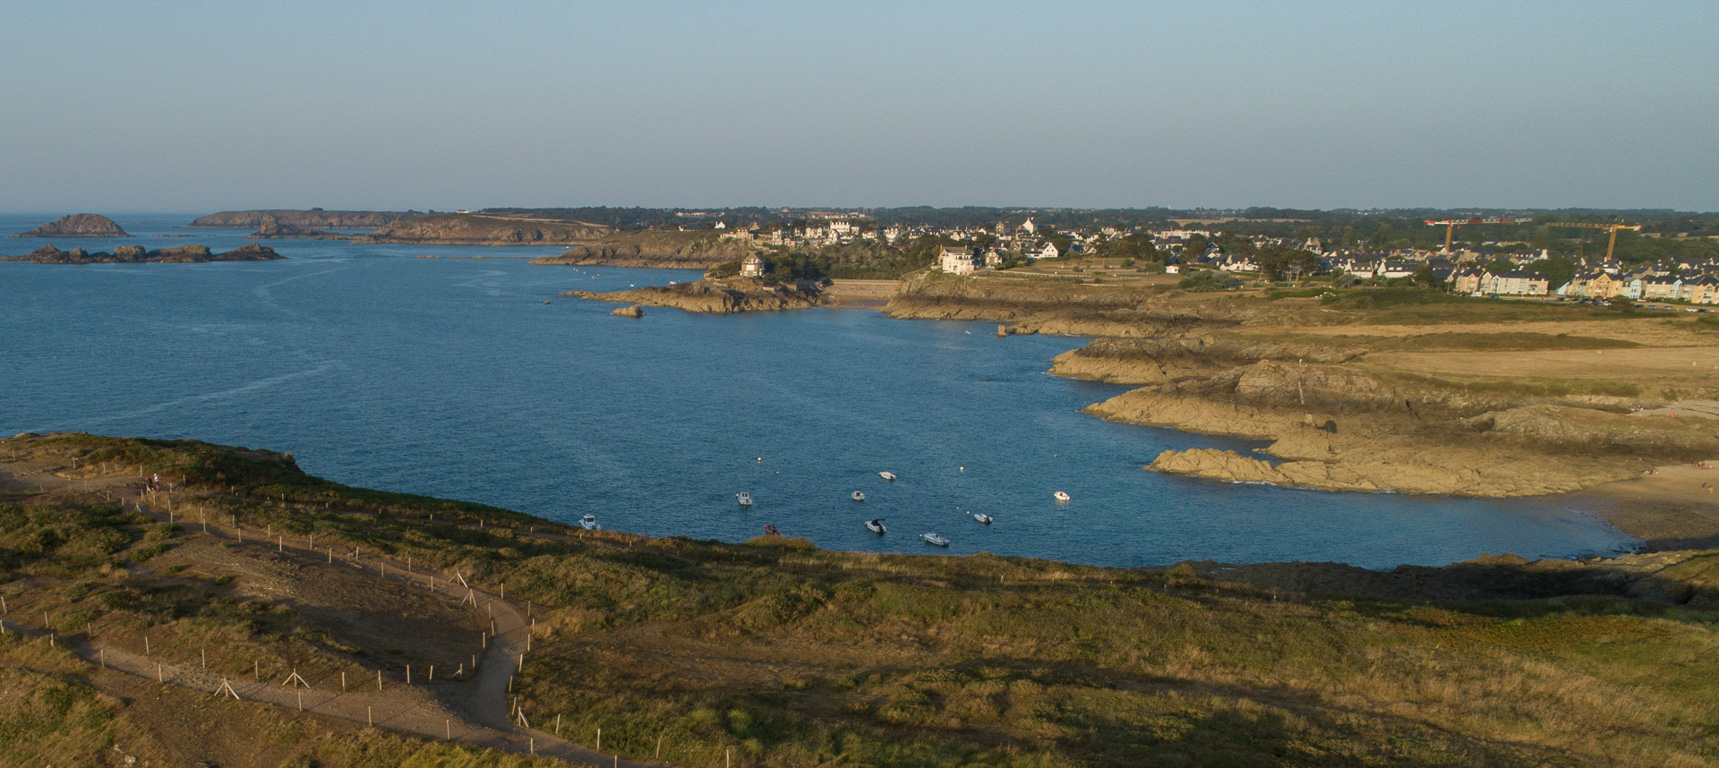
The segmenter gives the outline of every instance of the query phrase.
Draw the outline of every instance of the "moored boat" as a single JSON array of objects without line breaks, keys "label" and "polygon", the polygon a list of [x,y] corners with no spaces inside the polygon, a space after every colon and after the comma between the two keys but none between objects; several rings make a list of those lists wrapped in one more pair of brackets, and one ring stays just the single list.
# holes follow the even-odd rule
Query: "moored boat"
[{"label": "moored boat", "polygon": [[601,527],[593,514],[585,514],[579,521],[579,525],[586,530],[600,530]]},{"label": "moored boat", "polygon": [[897,479],[897,475],[891,471],[886,470],[878,472],[878,475],[883,479],[887,481],[893,481]]},{"label": "moored boat", "polygon": [[939,534],[932,532],[928,532],[921,535],[921,539],[926,543],[934,546],[945,547],[949,547],[949,540]]},{"label": "moored boat", "polygon": [[1060,503],[1065,503],[1070,501],[1070,495],[1063,491],[1058,490],[1052,496]]},{"label": "moored boat", "polygon": [[736,493],[736,500],[741,507],[751,507],[753,504],[753,500],[749,492],[743,492]]},{"label": "moored boat", "polygon": [[862,491],[856,490],[852,492],[850,498],[856,502],[862,502],[866,500],[865,494]]},{"label": "moored boat", "polygon": [[973,520],[982,524],[989,525],[993,522],[993,518],[987,514],[983,513],[970,513]]},{"label": "moored boat", "polygon": [[887,530],[882,518],[867,520],[864,524],[867,530],[875,534],[885,534]]}]

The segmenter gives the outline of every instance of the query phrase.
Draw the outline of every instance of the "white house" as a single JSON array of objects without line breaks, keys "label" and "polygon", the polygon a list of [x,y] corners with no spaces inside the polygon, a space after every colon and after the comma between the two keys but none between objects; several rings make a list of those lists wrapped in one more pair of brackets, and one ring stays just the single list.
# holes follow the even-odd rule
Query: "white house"
[{"label": "white house", "polygon": [[1061,254],[1054,244],[1050,242],[1046,242],[1042,248],[1037,252],[1037,258],[1058,258]]},{"label": "white house", "polygon": [[741,261],[740,275],[746,277],[762,277],[764,273],[764,261],[758,254],[754,253],[747,256]]},{"label": "white house", "polygon": [[973,258],[966,248],[956,248],[944,247],[939,257],[938,268],[943,271],[953,274],[962,275],[970,274],[975,270]]}]

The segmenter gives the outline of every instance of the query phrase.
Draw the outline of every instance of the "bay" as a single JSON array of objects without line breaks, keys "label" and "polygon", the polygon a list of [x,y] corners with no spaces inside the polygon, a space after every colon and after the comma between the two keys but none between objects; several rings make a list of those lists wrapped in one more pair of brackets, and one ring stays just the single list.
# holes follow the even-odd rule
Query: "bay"
[{"label": "bay", "polygon": [[[767,523],[829,549],[933,554],[987,552],[1108,565],[1160,565],[1188,559],[1340,561],[1368,567],[1446,563],[1502,551],[1541,557],[1613,553],[1639,543],[1586,514],[1556,502],[1333,493],[1222,484],[1141,471],[1162,450],[1205,446],[1250,450],[1258,444],[1106,422],[1078,412],[1124,388],[1048,376],[1050,359],[1086,340],[1042,335],[997,338],[991,324],[894,320],[851,308],[710,317],[657,308],[638,321],[608,315],[614,305],[557,298],[563,289],[610,290],[698,278],[694,272],[533,266],[524,260],[560,249],[383,245],[287,240],[270,242],[288,261],[231,264],[47,266],[0,262],[0,432],[82,431],[208,441],[291,451],[305,470],[343,483],[483,502],[568,522],[589,511],[611,530],[740,541],[759,535]],[[191,216],[115,216],[134,238],[52,241],[61,248],[200,243],[222,251],[245,243],[244,231],[183,229]],[[55,215],[4,214],[0,234],[25,231]],[[0,253],[24,254],[47,241],[6,237]],[[916,538],[930,530],[953,540],[948,550],[932,550]],[[873,536],[860,523],[885,517],[891,533]],[[990,527],[971,522],[969,510],[994,515]],[[757,499],[749,511],[734,503],[739,490]]]}]

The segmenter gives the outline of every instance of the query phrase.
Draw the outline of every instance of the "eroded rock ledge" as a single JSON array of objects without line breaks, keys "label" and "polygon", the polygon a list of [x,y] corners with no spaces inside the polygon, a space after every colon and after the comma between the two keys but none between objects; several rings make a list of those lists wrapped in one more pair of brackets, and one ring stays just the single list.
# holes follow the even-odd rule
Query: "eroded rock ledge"
[{"label": "eroded rock ledge", "polygon": [[759,279],[734,277],[614,292],[569,291],[559,295],[592,300],[675,308],[693,312],[724,314],[728,313],[789,310],[820,306],[826,302],[823,285],[817,281],[771,284]]},{"label": "eroded rock ledge", "polygon": [[39,264],[76,265],[106,263],[193,263],[279,260],[285,258],[271,248],[252,242],[231,251],[217,253],[203,245],[186,245],[150,251],[142,246],[120,246],[112,252],[89,252],[82,248],[64,251],[52,245],[46,245],[27,255],[0,257],[0,261],[24,261]]}]

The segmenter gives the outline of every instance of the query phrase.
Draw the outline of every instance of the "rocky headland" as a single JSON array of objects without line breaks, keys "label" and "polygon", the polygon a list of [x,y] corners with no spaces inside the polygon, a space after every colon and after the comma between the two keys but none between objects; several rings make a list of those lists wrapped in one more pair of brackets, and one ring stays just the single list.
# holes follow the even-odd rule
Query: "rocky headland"
[{"label": "rocky headland", "polygon": [[826,303],[822,283],[815,281],[771,284],[756,278],[732,277],[614,292],[569,291],[559,295],[591,300],[674,308],[695,312],[718,314],[799,309],[820,306]]},{"label": "rocky headland", "polygon": [[535,259],[532,264],[571,266],[597,265],[637,268],[706,269],[716,265],[741,259],[752,252],[752,246],[746,242],[722,239],[718,233],[711,231],[685,231],[641,230],[611,233],[594,242],[575,247],[558,256]]},{"label": "rocky headland", "polygon": [[285,258],[271,248],[252,242],[227,252],[215,252],[203,245],[186,245],[154,250],[147,249],[142,246],[120,246],[112,252],[89,252],[82,248],[64,251],[52,245],[46,245],[29,254],[0,257],[0,261],[20,261],[41,264],[74,265],[111,263],[122,264],[147,263],[200,263],[279,260]]},{"label": "rocky headland", "polygon": [[14,237],[48,238],[53,237],[86,237],[99,238],[126,237],[130,236],[115,222],[106,216],[85,213],[69,215],[55,221],[47,223],[29,231],[12,235]]},{"label": "rocky headland", "polygon": [[203,228],[259,229],[271,220],[281,225],[309,229],[321,228],[344,229],[375,229],[402,220],[424,216],[424,212],[410,211],[401,212],[379,211],[336,211],[314,209],[310,210],[262,210],[224,211],[196,218],[187,226]]},{"label": "rocky headland", "polygon": [[346,239],[350,236],[312,228],[280,219],[273,216],[266,216],[256,230],[247,237],[262,239]]},{"label": "rocky headland", "polygon": [[354,242],[501,246],[518,245],[570,245],[595,241],[608,233],[608,227],[583,222],[521,217],[453,213],[430,215],[392,222],[370,234],[354,238]]}]

